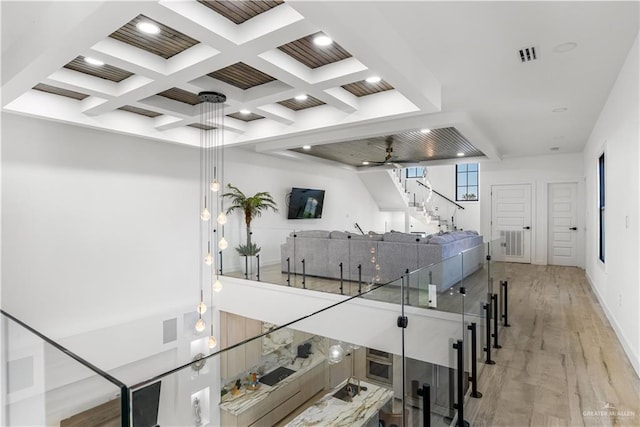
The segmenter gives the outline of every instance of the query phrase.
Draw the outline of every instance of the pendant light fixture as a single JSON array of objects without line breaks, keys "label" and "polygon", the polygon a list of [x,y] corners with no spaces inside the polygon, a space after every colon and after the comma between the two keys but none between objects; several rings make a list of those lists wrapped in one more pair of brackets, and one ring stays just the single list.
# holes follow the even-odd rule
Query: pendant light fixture
[{"label": "pendant light fixture", "polygon": [[[222,194],[222,190],[224,186],[224,151],[223,132],[224,103],[227,97],[220,93],[207,91],[199,93],[200,135],[200,257],[200,300],[197,306],[198,319],[195,326],[196,331],[201,334],[206,328],[206,322],[203,316],[207,310],[207,305],[204,301],[204,290],[210,285],[210,304],[213,308],[213,293],[222,291],[222,284],[219,277],[221,257],[217,256],[212,252],[216,247],[223,251],[229,244],[224,237],[224,226],[226,222]],[[210,333],[207,343],[208,347],[212,349],[217,346],[217,339],[214,334],[214,312],[212,308],[209,327]]]}]

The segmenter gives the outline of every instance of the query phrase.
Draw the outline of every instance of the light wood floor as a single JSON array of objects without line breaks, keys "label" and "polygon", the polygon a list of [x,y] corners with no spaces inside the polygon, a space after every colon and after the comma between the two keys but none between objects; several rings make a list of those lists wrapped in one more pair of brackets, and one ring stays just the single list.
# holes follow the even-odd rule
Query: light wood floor
[{"label": "light wood floor", "polygon": [[510,328],[504,328],[500,335],[503,348],[494,351],[492,356],[497,365],[485,365],[478,389],[485,394],[481,399],[470,398],[465,408],[465,417],[472,426],[510,427],[527,426],[640,426],[640,381],[632,368],[587,281],[581,268],[506,264],[509,283]]}]

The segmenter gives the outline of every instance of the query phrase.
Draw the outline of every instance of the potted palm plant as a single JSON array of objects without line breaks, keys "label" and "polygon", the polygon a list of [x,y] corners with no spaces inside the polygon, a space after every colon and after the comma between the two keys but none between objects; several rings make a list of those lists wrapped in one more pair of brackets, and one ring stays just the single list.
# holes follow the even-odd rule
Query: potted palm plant
[{"label": "potted palm plant", "polygon": [[251,241],[251,224],[252,220],[261,216],[263,212],[270,210],[277,212],[277,205],[270,193],[266,192],[258,192],[252,196],[248,197],[238,188],[228,183],[229,191],[222,196],[231,200],[232,205],[227,208],[227,214],[233,213],[231,212],[238,210],[243,212],[246,226],[246,244],[238,246],[236,249],[241,256],[253,256],[259,253],[261,248]]}]

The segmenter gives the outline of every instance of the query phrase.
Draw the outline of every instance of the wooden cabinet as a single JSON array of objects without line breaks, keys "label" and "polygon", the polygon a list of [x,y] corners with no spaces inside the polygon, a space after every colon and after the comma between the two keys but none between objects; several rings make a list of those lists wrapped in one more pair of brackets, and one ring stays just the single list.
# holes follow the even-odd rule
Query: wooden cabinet
[{"label": "wooden cabinet", "polygon": [[[256,338],[245,344],[245,370],[251,369],[261,363],[262,343],[262,338]],[[262,334],[262,322],[257,320],[246,318],[245,321],[245,339],[250,339]]]},{"label": "wooden cabinet", "polygon": [[[261,339],[255,339],[239,347],[224,352],[220,354],[221,376],[225,379],[232,378],[243,372],[248,370],[259,364],[261,360],[261,351],[262,343]],[[220,312],[220,338],[221,348],[223,349],[259,335],[262,333],[262,322],[252,319],[226,312]]]}]

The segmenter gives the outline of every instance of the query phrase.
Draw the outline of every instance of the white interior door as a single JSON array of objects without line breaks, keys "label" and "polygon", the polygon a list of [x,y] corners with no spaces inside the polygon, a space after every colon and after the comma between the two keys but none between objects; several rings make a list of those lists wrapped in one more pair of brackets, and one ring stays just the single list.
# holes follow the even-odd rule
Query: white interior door
[{"label": "white interior door", "polygon": [[578,266],[578,235],[579,231],[577,225],[577,191],[577,183],[549,183],[548,199],[548,264],[554,265],[573,266]]},{"label": "white interior door", "polygon": [[501,242],[501,251],[492,250],[492,257],[499,261],[530,263],[531,259],[531,184],[518,184],[516,185],[494,185],[491,192],[492,200],[492,240],[499,238]]}]

